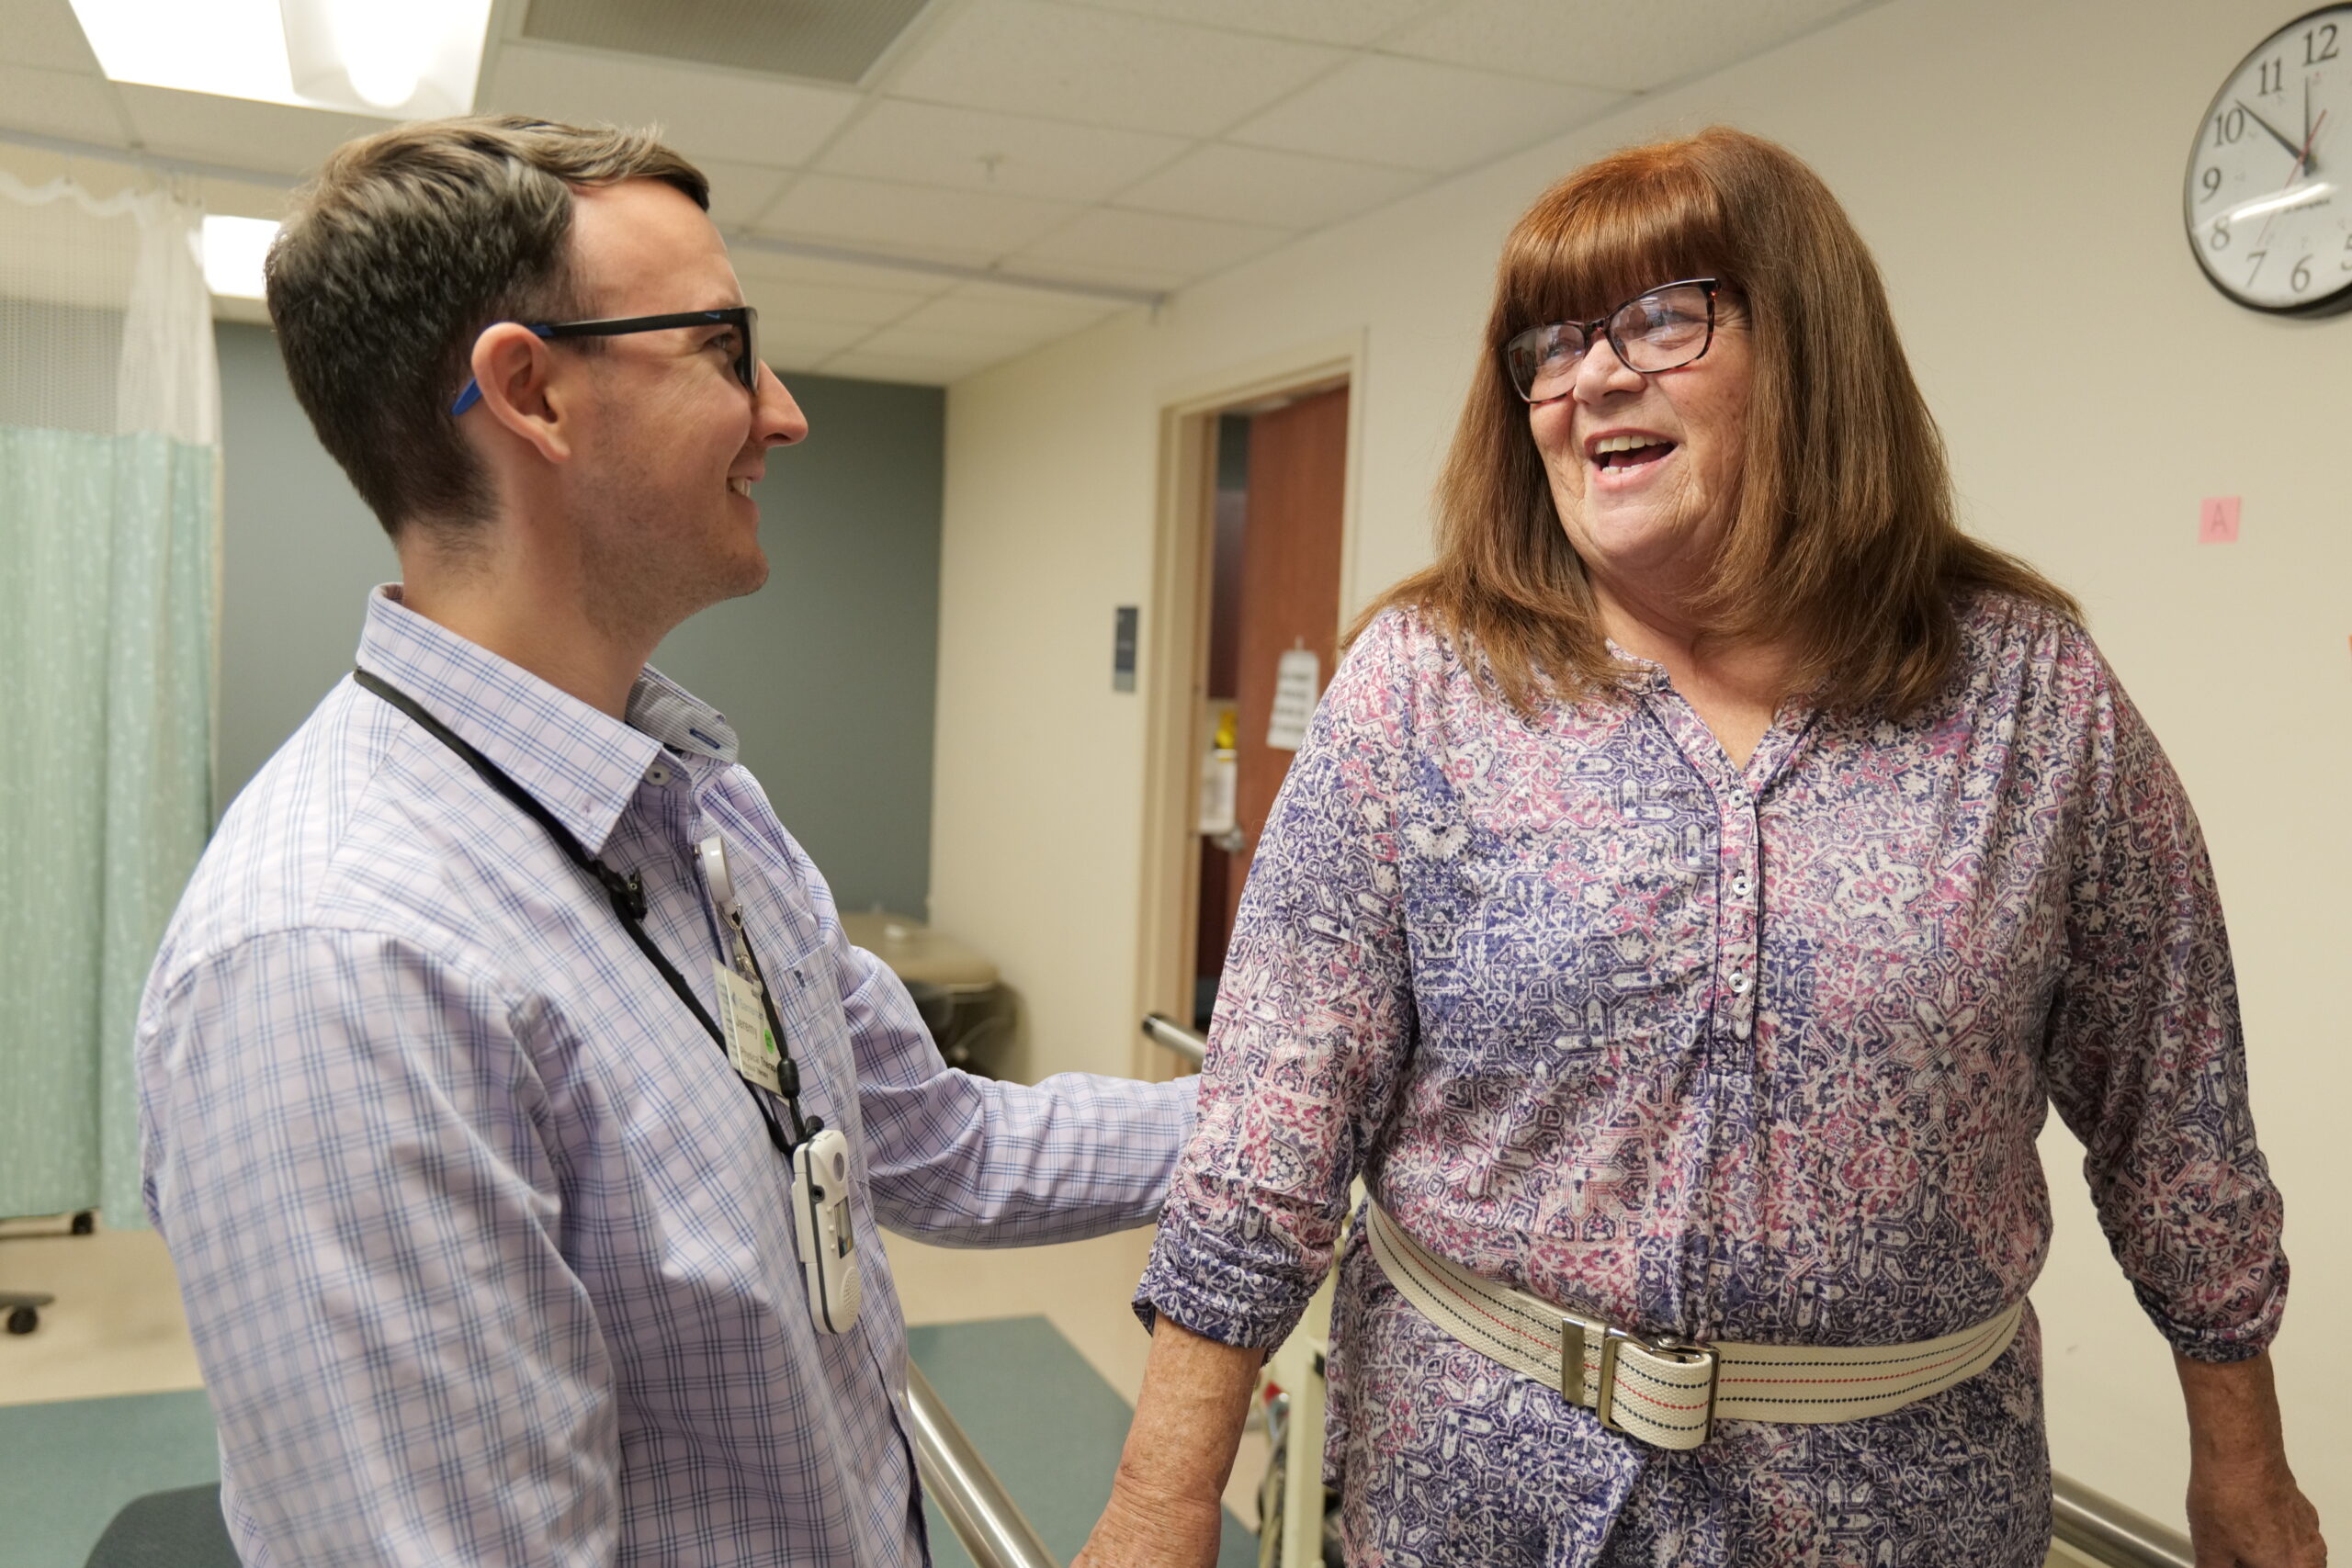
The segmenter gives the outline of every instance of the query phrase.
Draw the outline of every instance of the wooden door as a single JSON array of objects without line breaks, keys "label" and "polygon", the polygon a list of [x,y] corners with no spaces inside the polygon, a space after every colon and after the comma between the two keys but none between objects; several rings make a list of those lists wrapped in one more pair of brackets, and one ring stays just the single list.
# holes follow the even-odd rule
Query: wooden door
[{"label": "wooden door", "polygon": [[1235,694],[1238,711],[1237,820],[1245,840],[1227,879],[1226,932],[1229,932],[1253,853],[1294,753],[1267,745],[1281,655],[1297,647],[1314,651],[1318,662],[1317,695],[1336,664],[1349,392],[1343,386],[1253,417],[1250,430],[1246,520],[1243,538]]}]

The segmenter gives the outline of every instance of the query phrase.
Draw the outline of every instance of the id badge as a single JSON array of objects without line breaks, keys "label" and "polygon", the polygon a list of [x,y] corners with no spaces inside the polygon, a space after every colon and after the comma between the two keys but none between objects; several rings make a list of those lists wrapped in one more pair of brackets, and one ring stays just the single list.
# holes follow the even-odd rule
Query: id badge
[{"label": "id badge", "polygon": [[782,1053],[768,1025],[760,992],[755,986],[728,965],[714,959],[713,967],[718,986],[719,1021],[732,1066],[745,1080],[772,1093],[780,1092],[779,1066]]}]

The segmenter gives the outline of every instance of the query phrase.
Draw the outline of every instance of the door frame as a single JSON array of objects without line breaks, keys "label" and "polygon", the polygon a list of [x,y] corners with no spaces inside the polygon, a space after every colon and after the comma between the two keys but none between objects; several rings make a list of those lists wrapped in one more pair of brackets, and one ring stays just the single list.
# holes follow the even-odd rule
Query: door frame
[{"label": "door frame", "polygon": [[[1155,523],[1142,659],[1145,734],[1135,1017],[1156,1012],[1190,1020],[1200,879],[1195,831],[1201,747],[1195,718],[1205,692],[1212,581],[1217,417],[1267,401],[1346,386],[1350,392],[1343,471],[1340,600],[1341,626],[1353,611],[1367,334],[1362,332],[1298,345],[1290,351],[1163,389],[1159,398]],[[1158,1081],[1174,1075],[1170,1055],[1136,1033],[1132,1045],[1135,1076]]]}]

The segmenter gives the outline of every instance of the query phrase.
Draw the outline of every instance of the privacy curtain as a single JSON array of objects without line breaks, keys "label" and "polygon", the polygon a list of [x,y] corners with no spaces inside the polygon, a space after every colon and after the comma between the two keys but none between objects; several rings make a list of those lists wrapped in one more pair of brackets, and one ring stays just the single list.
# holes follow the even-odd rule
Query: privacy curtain
[{"label": "privacy curtain", "polygon": [[220,500],[219,382],[198,248],[200,211],[174,191],[130,191],[100,201],[67,180],[30,188],[0,170],[0,1217],[102,1207],[113,1224],[141,1224],[132,1049],[137,1001],[157,942],[209,831]]}]

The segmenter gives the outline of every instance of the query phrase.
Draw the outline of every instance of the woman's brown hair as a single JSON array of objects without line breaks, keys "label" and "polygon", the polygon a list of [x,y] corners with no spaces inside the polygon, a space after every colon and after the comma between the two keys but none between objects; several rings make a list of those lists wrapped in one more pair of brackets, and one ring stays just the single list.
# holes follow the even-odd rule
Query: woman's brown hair
[{"label": "woman's brown hair", "polygon": [[1835,710],[1908,716],[1943,686],[1960,647],[1955,600],[1977,589],[2007,592],[2078,619],[2075,602],[2025,563],[1964,535],[1956,525],[1942,440],[1908,367],[1873,259],[1822,179],[1783,147],[1743,132],[1718,127],[1689,138],[1621,151],[1582,168],[1549,189],[1517,223],[1506,242],[1480,360],[1436,494],[1439,558],[1370,605],[1350,636],[1387,607],[1415,604],[1478,664],[1505,702],[1530,716],[1547,695],[1603,695],[1620,687],[1627,668],[1611,656],[1588,577],[1562,527],[1521,400],[1502,363],[1501,344],[1529,326],[1593,317],[1663,281],[1712,275],[1751,336],[1753,377],[1740,487],[1724,547],[1697,608],[1709,640],[1777,639],[1791,649],[1790,686]]}]

